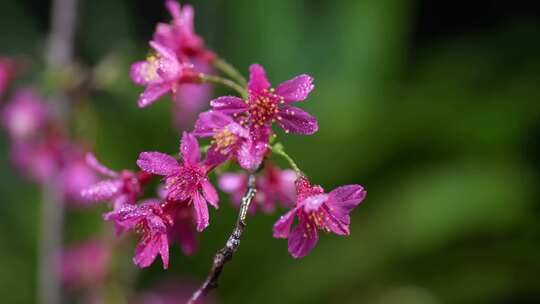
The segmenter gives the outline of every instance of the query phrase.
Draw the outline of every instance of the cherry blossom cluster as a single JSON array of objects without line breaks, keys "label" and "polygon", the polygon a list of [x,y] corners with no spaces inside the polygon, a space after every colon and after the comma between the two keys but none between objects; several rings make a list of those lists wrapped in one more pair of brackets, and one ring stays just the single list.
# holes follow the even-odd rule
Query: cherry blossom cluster
[{"label": "cherry blossom cluster", "polygon": [[[141,235],[132,261],[142,268],[150,265],[160,255],[165,269],[169,263],[169,246],[177,241],[185,254],[192,254],[197,250],[196,234],[206,229],[210,223],[208,204],[218,210],[219,195],[210,178],[211,174],[216,174],[220,189],[230,194],[232,203],[239,205],[248,187],[248,175],[256,174],[256,194],[249,211],[253,215],[258,209],[269,214],[276,209],[277,203],[290,210],[277,221],[273,229],[274,238],[288,238],[289,253],[295,258],[305,257],[317,243],[319,230],[349,236],[350,212],[365,198],[366,192],[361,185],[342,186],[326,194],[320,185],[313,185],[280,146],[272,145],[277,136],[273,129],[275,124],[286,132],[310,136],[319,130],[318,122],[313,116],[292,104],[305,101],[314,88],[313,78],[305,73],[273,87],[269,82],[264,68],[257,64],[250,65],[247,83],[238,72],[205,47],[204,40],[194,32],[194,9],[188,5],[180,6],[176,1],[168,0],[165,5],[172,16],[172,22],[158,24],[150,45],[152,53],[146,60],[133,63],[129,74],[134,83],[146,87],[138,99],[139,108],[149,106],[164,95],[171,95],[175,103],[196,104],[209,99],[208,84],[223,84],[236,91],[241,96],[223,96],[209,101],[210,110],[200,113],[192,131],[182,133],[178,156],[153,151],[140,153],[136,163],[140,170],[136,172],[126,170],[116,172],[99,163],[92,155],[87,155],[87,164],[104,177],[101,181],[82,191],[82,196],[89,201],[109,201],[113,210],[105,214],[104,218],[114,223],[119,233],[132,231]],[[152,177],[161,177],[154,198],[143,198],[144,187]],[[281,170],[269,160],[273,154],[285,156],[293,169]],[[235,164],[246,172],[223,172]],[[209,140],[207,145],[200,146],[199,139]],[[214,73],[220,70],[226,77]]]}]

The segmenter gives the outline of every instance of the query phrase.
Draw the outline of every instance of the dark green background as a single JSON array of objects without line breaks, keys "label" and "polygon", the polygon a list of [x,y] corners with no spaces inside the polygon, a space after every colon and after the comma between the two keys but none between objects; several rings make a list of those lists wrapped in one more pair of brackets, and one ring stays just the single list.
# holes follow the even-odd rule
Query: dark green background
[{"label": "dark green background", "polygon": [[[195,2],[197,28],[211,48],[245,72],[250,63],[257,62],[265,66],[274,85],[301,72],[315,76],[316,89],[302,106],[319,119],[320,131],[313,136],[281,136],[281,140],[303,170],[328,190],[342,184],[359,183],[368,189],[367,199],[353,214],[350,238],[324,234],[310,256],[298,261],[288,255],[285,241],[271,238],[271,226],[280,214],[252,216],[239,251],[225,270],[215,297],[223,303],[534,303],[540,302],[540,215],[538,186],[540,162],[540,26],[538,8],[524,6],[526,1],[434,1],[365,0],[361,1],[218,0]],[[133,168],[139,151],[158,150],[174,153],[180,137],[171,126],[168,97],[147,109],[138,109],[135,102],[141,89],[130,82],[127,75],[130,62],[145,57],[155,22],[170,20],[161,1],[132,1],[82,0],[76,55],[86,67],[113,58],[103,66],[119,73],[117,78],[90,95],[80,117],[74,121],[73,134],[93,143],[98,157],[113,168]],[[6,136],[0,135],[0,293],[3,303],[27,303],[34,302],[40,203],[37,186],[24,182],[9,164]],[[224,242],[237,215],[223,194],[220,211],[211,210],[211,225],[203,234],[199,255],[184,258],[176,245],[171,252],[171,269],[163,271],[159,263],[138,273],[136,288],[142,291],[170,278],[198,282],[207,274],[212,255]],[[0,7],[0,54],[26,54],[38,68],[48,24],[48,1],[1,0]],[[72,243],[103,232],[101,213],[106,209],[99,207],[68,212],[65,241]],[[129,246],[123,261],[128,267],[134,245]],[[31,74],[18,83],[27,84],[39,77]]]}]

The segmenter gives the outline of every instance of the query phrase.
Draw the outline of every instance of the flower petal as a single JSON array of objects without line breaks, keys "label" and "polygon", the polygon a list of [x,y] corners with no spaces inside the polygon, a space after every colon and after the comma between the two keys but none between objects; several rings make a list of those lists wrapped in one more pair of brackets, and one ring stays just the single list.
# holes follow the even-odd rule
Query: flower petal
[{"label": "flower petal", "polygon": [[367,193],[362,186],[358,185],[346,185],[335,189],[329,193],[329,197],[327,203],[332,216],[336,218],[340,222],[345,225],[350,225],[350,220],[349,213],[359,204],[363,201]]},{"label": "flower petal", "polygon": [[159,235],[148,234],[143,236],[136,247],[135,254],[133,258],[133,261],[138,267],[143,268],[150,266],[156,258],[159,251],[161,247],[161,239]]},{"label": "flower petal", "polygon": [[312,225],[308,226],[308,224],[304,217],[300,217],[298,225],[293,230],[290,234],[288,240],[288,249],[290,254],[295,258],[301,258],[307,255],[313,248],[316,244],[318,240],[318,232],[316,228]]},{"label": "flower petal", "polygon": [[187,132],[183,132],[183,136],[182,136],[180,148],[180,152],[183,158],[184,163],[192,165],[198,164],[200,160],[200,150],[198,142],[196,138],[192,134]]},{"label": "flower petal", "polygon": [[288,238],[290,232],[291,226],[295,217],[296,211],[297,213],[297,208],[294,208],[288,212],[284,215],[280,217],[278,221],[274,224],[273,229],[273,237],[276,238]]},{"label": "flower petal", "polygon": [[278,115],[278,124],[287,132],[305,135],[310,135],[318,131],[318,124],[316,119],[308,113],[299,108],[295,107],[288,106],[284,106],[280,108]]},{"label": "flower petal", "polygon": [[85,200],[95,202],[103,201],[112,199],[112,198],[119,193],[123,186],[123,182],[119,180],[105,180],[100,182],[82,190],[81,193],[81,197]]},{"label": "flower petal", "polygon": [[118,173],[112,170],[100,163],[97,159],[94,154],[90,153],[87,153],[85,157],[86,164],[93,169],[98,172],[104,175],[109,177],[114,178],[119,176]]},{"label": "flower petal", "polygon": [[194,254],[197,250],[198,246],[197,238],[191,220],[182,219],[176,221],[175,224],[176,234],[182,251],[185,255],[190,256]]},{"label": "flower petal", "polygon": [[269,89],[271,86],[266,76],[266,72],[262,66],[258,64],[253,64],[249,67],[250,75],[248,86],[248,90],[255,93],[260,93],[267,89]]},{"label": "flower petal", "polygon": [[219,208],[218,204],[219,200],[219,197],[216,190],[212,184],[207,180],[205,180],[201,182],[202,189],[205,198],[214,208],[218,209]]},{"label": "flower petal", "polygon": [[205,200],[199,192],[196,192],[193,196],[192,206],[197,230],[199,232],[203,231],[209,224],[209,216],[207,204]]},{"label": "flower petal", "polygon": [[207,150],[206,158],[204,162],[204,165],[210,168],[212,168],[218,166],[228,160],[231,155],[230,153],[225,153],[225,154],[217,150],[215,145],[212,145],[208,151]]},{"label": "flower petal", "polygon": [[208,111],[200,114],[198,119],[195,124],[195,128],[192,134],[196,136],[203,137],[209,137],[214,135],[218,129],[220,130],[229,124],[234,123],[233,119],[227,115],[220,112],[214,111]]},{"label": "flower petal", "polygon": [[159,253],[160,253],[164,269],[167,269],[169,264],[169,250],[168,237],[166,233],[162,233],[164,234],[159,234],[160,241],[159,246]]},{"label": "flower petal", "polygon": [[158,98],[165,94],[171,89],[171,85],[168,83],[159,83],[157,84],[151,84],[147,86],[145,90],[139,97],[138,102],[138,106],[141,108],[148,106],[155,102]]},{"label": "flower petal", "polygon": [[248,106],[241,98],[233,96],[223,96],[218,98],[211,101],[210,104],[214,111],[218,111],[224,114],[235,114],[245,112],[248,110]]},{"label": "flower petal", "polygon": [[313,79],[310,75],[303,74],[284,82],[276,88],[276,94],[283,97],[285,102],[289,103],[292,102],[301,101],[305,100],[314,87],[313,83]]},{"label": "flower petal", "polygon": [[165,4],[166,7],[169,12],[173,18],[173,19],[177,19],[181,18],[181,8],[180,4],[176,1],[172,0],[167,0]]},{"label": "flower petal", "polygon": [[318,211],[321,206],[328,200],[328,195],[326,194],[315,194],[317,195],[313,195],[309,196],[300,202],[306,212],[313,212]]},{"label": "flower petal", "polygon": [[167,176],[172,174],[176,172],[179,167],[178,162],[174,158],[169,155],[163,153],[157,152],[142,152],[139,156],[137,161],[137,165],[143,170],[149,173],[157,175]]}]

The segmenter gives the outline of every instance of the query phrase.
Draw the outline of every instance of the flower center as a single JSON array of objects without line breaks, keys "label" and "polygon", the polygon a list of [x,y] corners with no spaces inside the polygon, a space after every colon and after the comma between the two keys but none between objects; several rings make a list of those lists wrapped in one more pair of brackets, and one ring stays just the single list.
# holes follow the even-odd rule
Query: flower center
[{"label": "flower center", "polygon": [[260,95],[251,100],[249,106],[249,119],[251,123],[258,127],[262,126],[275,118],[278,112],[278,96],[272,93],[265,95]]},{"label": "flower center", "polygon": [[158,67],[159,69],[159,64],[158,59],[155,55],[151,55],[147,57],[147,62],[148,64],[145,73],[144,77],[147,82],[151,82],[159,79],[160,78],[157,72]]},{"label": "flower center", "polygon": [[176,174],[166,179],[166,184],[169,191],[168,196],[178,200],[185,200],[190,198],[192,194],[198,190],[201,180],[205,178],[203,174],[198,168],[187,166],[182,166],[177,174]]},{"label": "flower center", "polygon": [[212,143],[216,145],[217,149],[218,150],[224,154],[225,150],[236,143],[238,139],[236,135],[230,131],[228,127],[226,127],[220,132],[215,133],[213,142]]}]

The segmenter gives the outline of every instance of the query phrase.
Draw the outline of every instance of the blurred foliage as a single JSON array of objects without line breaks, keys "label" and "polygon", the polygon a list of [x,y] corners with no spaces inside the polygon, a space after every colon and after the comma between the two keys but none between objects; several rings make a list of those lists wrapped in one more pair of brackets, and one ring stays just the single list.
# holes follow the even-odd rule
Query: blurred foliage
[{"label": "blurred foliage", "polygon": [[[317,87],[304,107],[319,118],[321,130],[312,137],[290,136],[280,138],[302,169],[328,190],[340,184],[359,183],[368,189],[368,200],[352,214],[352,235],[347,239],[325,234],[311,255],[297,262],[288,255],[285,241],[271,238],[271,226],[280,214],[253,216],[235,260],[226,267],[215,297],[226,303],[534,303],[540,300],[540,213],[538,191],[540,143],[540,42],[538,20],[513,18],[491,28],[431,39],[418,43],[412,39],[418,2],[397,0],[331,1],[277,1],[217,0],[195,2],[197,27],[212,48],[244,71],[251,62],[263,63],[273,84],[302,72],[314,75]],[[170,124],[170,103],[164,100],[149,108],[137,109],[135,100],[140,90],[127,79],[128,64],[145,55],[155,22],[169,18],[161,4],[126,1],[83,1],[78,36],[78,54],[83,65],[91,66],[112,55],[111,68],[119,70],[117,81],[91,94],[89,106],[81,108],[82,121],[76,133],[95,146],[97,156],[114,169],[133,168],[138,152],[152,150],[176,152],[179,136]],[[9,164],[7,139],[2,134],[0,154],[0,270],[0,292],[4,303],[28,303],[35,300],[37,230],[39,226],[39,189],[22,181]],[[194,257],[183,257],[177,247],[172,248],[170,270],[163,271],[158,264],[137,273],[137,289],[147,289],[168,278],[181,278],[199,282],[206,274],[215,250],[223,244],[237,215],[223,194],[220,211],[211,210],[211,225],[201,236],[201,251]],[[29,56],[31,63],[39,65],[47,25],[46,2],[5,0],[0,5],[0,54]],[[69,211],[65,238],[70,243],[104,231],[101,215],[103,207]],[[122,262],[129,263],[129,251]]]}]

